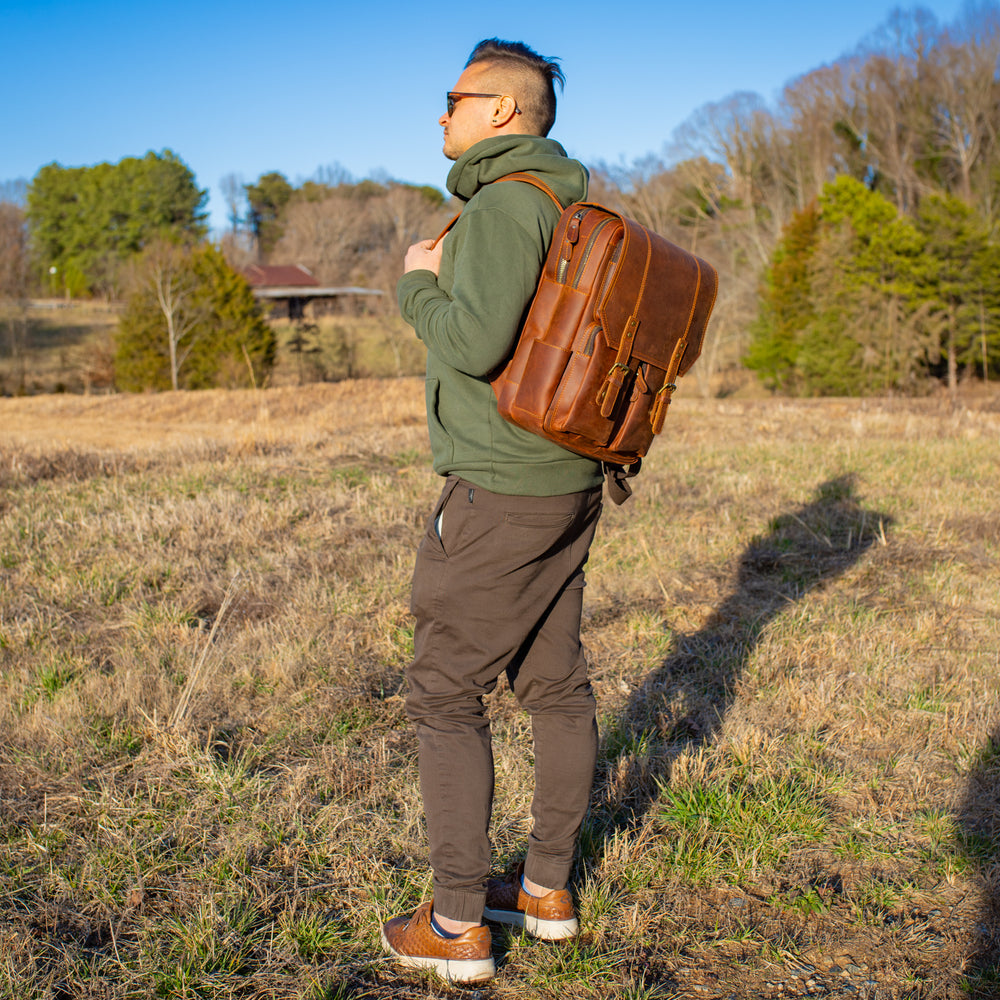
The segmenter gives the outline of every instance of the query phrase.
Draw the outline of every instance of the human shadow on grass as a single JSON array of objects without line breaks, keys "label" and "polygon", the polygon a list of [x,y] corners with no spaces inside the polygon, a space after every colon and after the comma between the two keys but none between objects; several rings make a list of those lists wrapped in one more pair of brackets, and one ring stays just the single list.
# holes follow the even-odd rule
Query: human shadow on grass
[{"label": "human shadow on grass", "polygon": [[[808,594],[837,578],[858,561],[877,541],[885,541],[892,522],[887,514],[864,507],[857,494],[855,475],[848,473],[819,484],[811,501],[777,515],[740,555],[735,587],[697,633],[676,635],[667,659],[645,678],[615,722],[604,734],[602,759],[591,812],[581,838],[581,861],[585,870],[603,854],[603,845],[619,831],[638,828],[659,796],[662,785],[668,781],[672,761],[683,751],[710,743],[722,725],[743,672],[763,632],[774,619]],[[685,707],[677,716],[670,709],[678,704]]]},{"label": "human shadow on grass", "polygon": [[968,996],[977,1000],[993,1000],[1000,995],[1000,728],[997,728],[980,751],[972,767],[959,814],[959,843],[970,864],[979,884],[978,914],[972,937],[972,946],[966,970]]}]

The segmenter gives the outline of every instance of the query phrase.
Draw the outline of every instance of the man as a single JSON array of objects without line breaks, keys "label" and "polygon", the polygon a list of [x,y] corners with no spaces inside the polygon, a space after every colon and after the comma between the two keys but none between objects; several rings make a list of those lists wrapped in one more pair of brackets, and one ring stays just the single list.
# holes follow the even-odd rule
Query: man
[{"label": "man", "polygon": [[[579,928],[567,884],[580,825],[587,808],[596,756],[595,706],[579,636],[584,568],[601,509],[602,467],[501,419],[488,376],[508,359],[537,284],[559,212],[546,194],[523,182],[492,183],[515,171],[528,171],[544,181],[565,205],[586,197],[588,172],[546,136],[555,118],[555,81],[564,82],[560,67],[522,44],[491,39],[476,46],[441,115],[445,156],[454,161],[447,188],[466,204],[457,222],[442,242],[426,240],[410,246],[397,290],[402,314],[427,346],[427,412],[435,471],[447,478],[418,551],[411,604],[416,619],[414,660],[408,671],[407,713],[418,733],[420,777],[434,879],[434,900],[383,925],[383,945],[404,965],[433,969],[455,982],[483,979],[494,974],[490,934],[482,918],[518,926],[543,939],[573,936]],[[494,779],[490,732],[482,701],[505,671],[518,702],[531,714],[534,749],[533,825],[525,862],[506,879],[488,879],[491,856],[488,836]]]}]

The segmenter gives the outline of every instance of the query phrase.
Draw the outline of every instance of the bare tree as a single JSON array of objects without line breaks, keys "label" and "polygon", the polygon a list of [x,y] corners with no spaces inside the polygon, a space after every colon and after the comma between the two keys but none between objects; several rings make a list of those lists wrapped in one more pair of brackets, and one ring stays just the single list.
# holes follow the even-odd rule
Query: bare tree
[{"label": "bare tree", "polygon": [[676,242],[675,233],[682,206],[681,181],[659,156],[650,155],[633,163],[630,168],[616,168],[602,167],[597,175],[604,184],[606,197],[604,202],[628,215],[655,232]]},{"label": "bare tree", "polygon": [[719,201],[710,209],[718,219],[725,215],[730,236],[738,238],[760,267],[766,263],[778,233],[793,209],[794,203],[783,178],[775,168],[780,135],[774,119],[758,94],[738,93],[721,102],[703,106],[676,131],[673,147],[677,159],[693,163],[701,159],[724,165],[728,183],[725,191],[718,191]]},{"label": "bare tree", "polygon": [[219,241],[219,246],[227,262],[232,269],[238,272],[242,272],[255,263],[257,256],[251,234],[245,231],[226,232]]},{"label": "bare tree", "polygon": [[890,192],[900,212],[914,212],[920,194],[927,186],[927,170],[933,158],[932,124],[928,113],[934,99],[931,54],[939,36],[937,21],[928,11],[918,8],[912,11],[895,10],[884,27],[858,56],[850,81],[844,113],[844,125],[858,141],[866,168],[862,181]]},{"label": "bare tree", "polygon": [[198,328],[208,314],[208,305],[199,293],[199,279],[188,260],[188,251],[183,247],[164,240],[150,246],[145,252],[136,278],[151,290],[165,322],[172,390],[179,389],[179,372],[196,341]]},{"label": "bare tree", "polygon": [[26,205],[27,197],[28,182],[22,178],[0,182],[0,203],[9,203],[22,208]]},{"label": "bare tree", "polygon": [[356,238],[359,234],[359,210],[362,206],[351,203],[349,199],[335,192],[320,200],[297,200],[288,206],[283,217],[283,234],[271,253],[272,262],[297,263],[309,268],[321,284],[345,283],[350,280]]},{"label": "bare tree", "polygon": [[230,231],[234,236],[245,222],[246,194],[246,187],[242,175],[235,173],[229,173],[222,177],[219,183],[227,208],[227,217],[230,224]]},{"label": "bare tree", "polygon": [[1000,14],[995,7],[970,12],[964,25],[945,36],[934,52],[934,140],[950,168],[952,191],[970,206],[974,201],[973,182],[974,173],[987,155],[995,155],[1000,117],[1000,81],[996,78],[1000,59]]},{"label": "bare tree", "polygon": [[22,388],[25,377],[25,357],[28,335],[27,302],[29,282],[28,247],[24,210],[11,202],[0,202],[0,312],[6,332],[7,349],[19,372],[19,378]]},{"label": "bare tree", "polygon": [[26,296],[28,281],[28,250],[24,211],[16,205],[8,202],[0,202],[0,298],[9,299],[19,299]]},{"label": "bare tree", "polygon": [[310,268],[321,284],[358,284],[391,290],[402,271],[402,261],[406,248],[417,239],[436,235],[448,213],[418,189],[405,185],[391,183],[386,185],[343,185],[325,192],[321,198],[298,198],[289,205],[283,217],[284,233],[271,255],[272,260],[299,263]]},{"label": "bare tree", "polygon": [[796,209],[803,209],[818,196],[824,184],[841,172],[852,172],[852,166],[844,156],[843,140],[837,136],[836,124],[845,105],[847,62],[843,60],[807,73],[788,84],[783,91],[780,112],[786,137],[786,152],[785,171],[789,187],[793,191]]},{"label": "bare tree", "polygon": [[400,184],[389,184],[383,196],[370,199],[367,206],[370,223],[378,239],[377,245],[370,247],[367,269],[370,279],[375,286],[391,291],[402,273],[403,258],[409,245],[420,239],[436,236],[455,212],[431,200],[420,189]]},{"label": "bare tree", "polygon": [[311,179],[317,184],[330,188],[333,188],[353,183],[353,179],[349,171],[337,161],[330,164],[319,166]]}]

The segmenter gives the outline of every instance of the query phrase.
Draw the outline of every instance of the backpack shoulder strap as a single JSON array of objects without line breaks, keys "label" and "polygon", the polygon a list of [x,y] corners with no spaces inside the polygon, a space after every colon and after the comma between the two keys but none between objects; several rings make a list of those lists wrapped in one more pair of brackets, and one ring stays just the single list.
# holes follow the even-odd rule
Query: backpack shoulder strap
[{"label": "backpack shoulder strap", "polygon": [[[564,207],[557,197],[543,181],[528,173],[517,171],[500,178],[495,182],[510,181],[520,181],[528,184],[544,192],[553,202],[560,213],[564,212]],[[460,213],[452,218],[434,241],[435,245],[442,239],[458,220]]]},{"label": "backpack shoulder strap", "polygon": [[517,171],[499,178],[497,182],[512,181],[520,181],[531,185],[547,194],[557,207],[560,213],[564,210],[564,206],[549,187],[542,181],[533,175],[526,172]]},{"label": "backpack shoulder strap", "polygon": [[454,216],[447,224],[434,241],[434,247],[438,244],[455,224],[458,220],[461,213]]}]

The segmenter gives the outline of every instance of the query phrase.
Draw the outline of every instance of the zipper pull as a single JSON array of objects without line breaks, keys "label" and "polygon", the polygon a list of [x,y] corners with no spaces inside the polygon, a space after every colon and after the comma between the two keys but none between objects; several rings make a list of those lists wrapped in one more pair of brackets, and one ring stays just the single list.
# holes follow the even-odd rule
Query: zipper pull
[{"label": "zipper pull", "polygon": [[560,251],[560,258],[557,270],[556,280],[561,283],[565,281],[565,276],[574,248],[580,237],[580,224],[586,210],[582,209],[572,215],[567,225]]},{"label": "zipper pull", "polygon": [[567,226],[565,237],[566,241],[572,244],[576,244],[579,238],[580,226],[584,211],[580,210],[572,216]]}]

